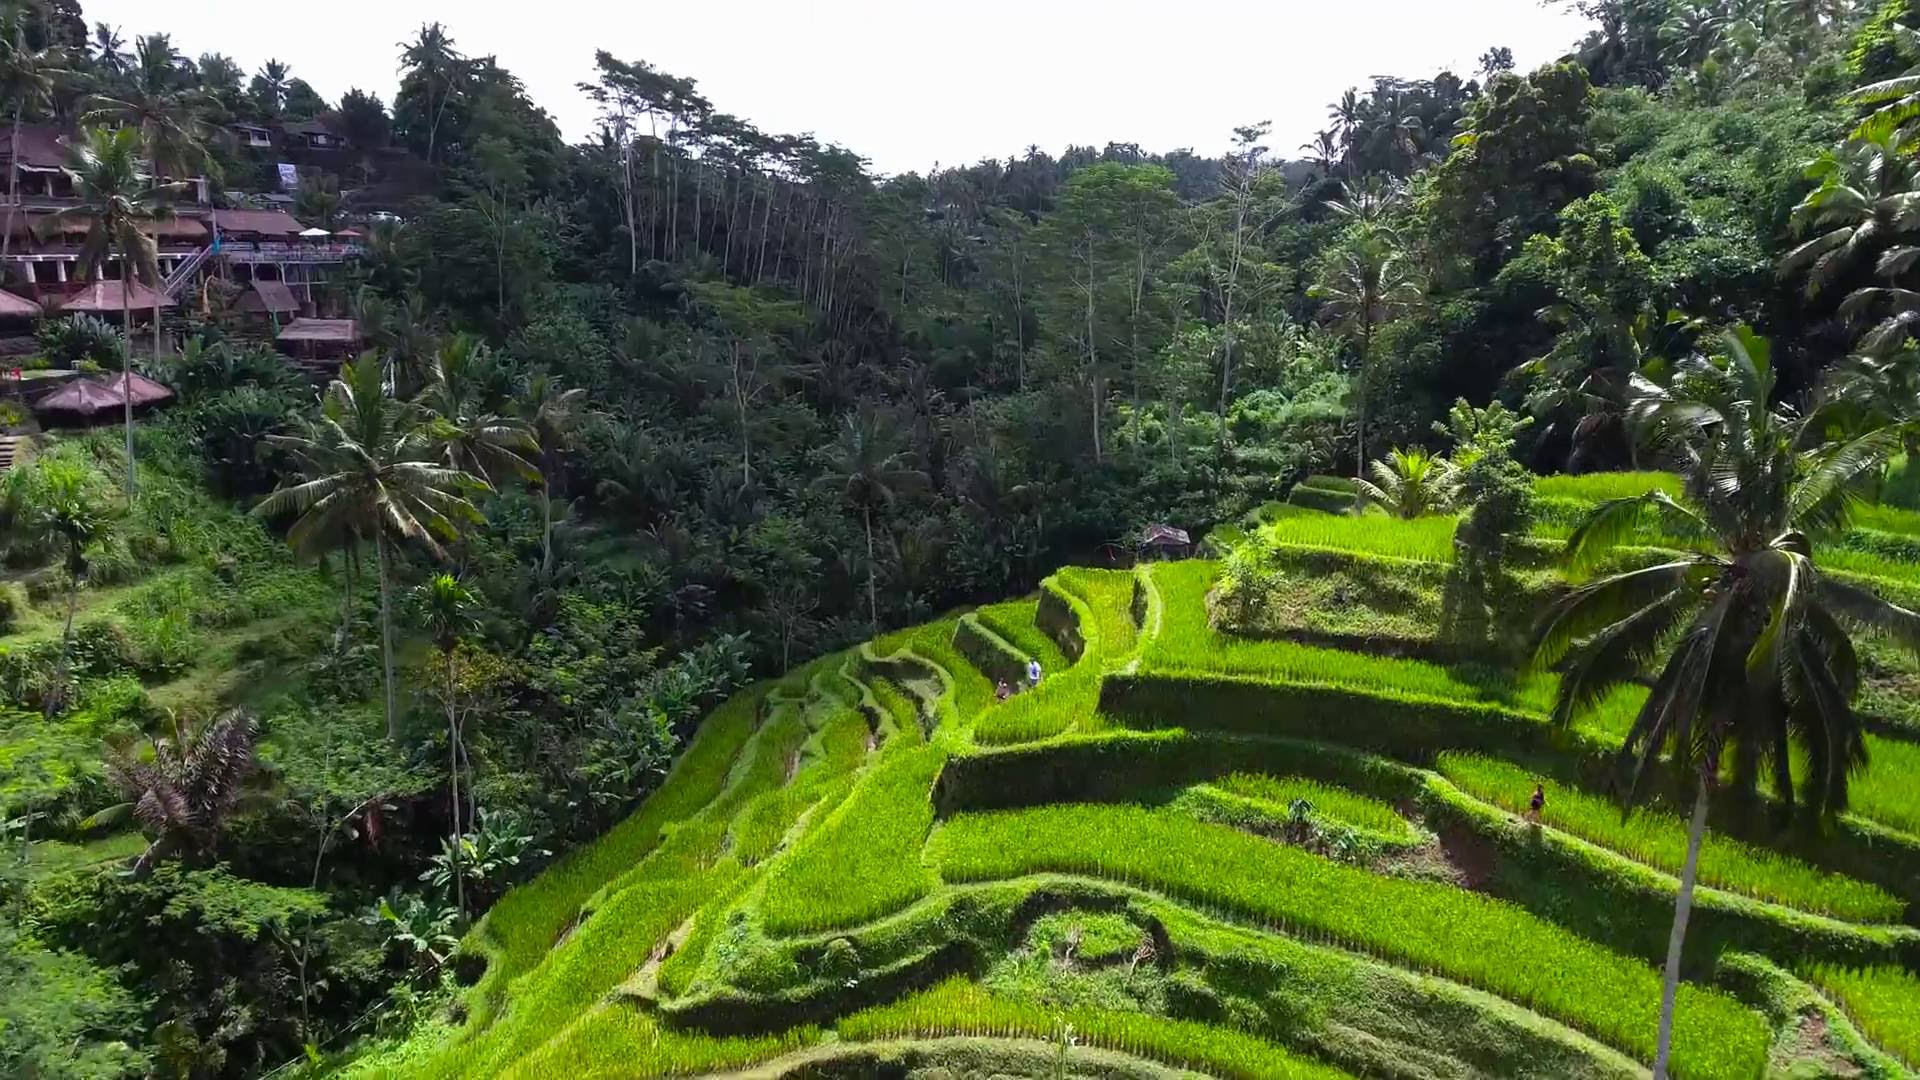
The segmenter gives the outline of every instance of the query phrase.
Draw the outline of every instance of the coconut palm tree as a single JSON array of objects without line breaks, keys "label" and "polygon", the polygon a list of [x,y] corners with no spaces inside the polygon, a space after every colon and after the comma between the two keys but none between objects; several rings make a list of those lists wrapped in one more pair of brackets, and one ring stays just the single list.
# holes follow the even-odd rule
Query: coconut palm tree
[{"label": "coconut palm tree", "polygon": [[[169,198],[186,193],[188,177],[202,176],[212,169],[213,159],[207,145],[212,129],[200,115],[208,102],[205,94],[194,84],[195,69],[191,61],[173,47],[169,35],[159,32],[136,39],[135,63],[116,93],[93,95],[84,105],[83,124],[137,129],[152,178],[174,181],[167,192]],[[153,299],[153,359],[156,369],[160,365],[162,294],[155,288]]]},{"label": "coconut palm tree", "polygon": [[845,417],[837,442],[826,454],[827,474],[819,479],[820,485],[835,490],[845,503],[861,512],[866,544],[870,624],[877,628],[877,573],[873,537],[873,510],[893,506],[901,496],[924,489],[929,482],[926,474],[914,468],[913,458],[903,449],[904,440],[898,428],[876,410],[863,406],[858,412]]},{"label": "coconut palm tree", "polygon": [[[1920,116],[1920,62],[1900,75],[1855,89],[1850,97],[1854,104],[1879,106],[1856,125],[1851,137],[1858,139],[1877,129],[1906,129]],[[1901,56],[1920,60],[1920,31],[1891,20],[1884,28]]]},{"label": "coconut palm tree", "polygon": [[[1798,450],[1803,422],[1768,408],[1773,381],[1765,341],[1744,330],[1728,336],[1723,361],[1685,360],[1669,389],[1637,378],[1631,412],[1637,431],[1684,477],[1684,500],[1657,493],[1603,503],[1570,535],[1565,556],[1573,566],[1596,566],[1652,512],[1694,540],[1694,550],[1644,568],[1608,574],[1573,590],[1553,605],[1542,622],[1534,661],[1563,668],[1553,719],[1562,725],[1618,688],[1653,674],[1652,688],[1620,751],[1629,805],[1643,789],[1643,777],[1666,755],[1683,796],[1693,800],[1690,828],[1667,957],[1654,1076],[1666,1076],[1681,957],[1709,804],[1729,761],[1736,792],[1751,797],[1763,776],[1788,808],[1797,801],[1816,817],[1845,807],[1849,774],[1866,763],[1860,724],[1851,707],[1859,666],[1850,634],[1859,628],[1886,633],[1920,653],[1920,616],[1819,572],[1814,542],[1844,525],[1860,485],[1872,477],[1899,440],[1889,429],[1814,450]],[[1789,747],[1805,753],[1803,779],[1789,765]]]},{"label": "coconut palm tree", "polygon": [[437,441],[445,464],[495,484],[509,477],[535,483],[540,473],[527,458],[538,451],[531,428],[518,417],[504,417],[486,409],[484,380],[492,367],[491,351],[485,343],[468,334],[457,334],[445,340],[431,360],[429,383],[415,401],[424,410],[430,435]]},{"label": "coconut palm tree", "polygon": [[1385,459],[1376,459],[1371,466],[1373,480],[1356,479],[1360,504],[1378,506],[1394,517],[1408,519],[1446,512],[1452,507],[1459,488],[1459,472],[1446,458],[1415,448],[1410,450],[1396,449]]},{"label": "coconut palm tree", "polygon": [[211,853],[226,818],[237,805],[254,764],[258,724],[250,713],[230,708],[194,730],[186,721],[175,721],[170,737],[151,739],[151,756],[120,748],[109,753],[106,770],[108,779],[120,789],[125,801],[91,815],[83,824],[93,828],[133,819],[154,836],[132,866],[135,877],[145,876],[158,856],[187,846],[203,856]]},{"label": "coconut palm tree", "polygon": [[379,589],[385,712],[389,739],[398,739],[393,667],[390,577],[393,544],[418,541],[438,557],[445,554],[440,542],[455,537],[459,523],[480,520],[468,492],[487,489],[486,481],[439,461],[439,448],[417,406],[387,394],[380,357],[366,352],[347,365],[327,389],[319,419],[299,434],[271,436],[271,441],[291,453],[299,464],[300,477],[269,494],[253,511],[263,516],[298,515],[287,536],[292,547],[303,555],[316,556],[352,537],[374,538]]},{"label": "coconut palm tree", "polygon": [[[1874,258],[1876,271],[1889,279],[1920,261],[1920,246],[1900,242],[1920,225],[1920,169],[1915,160],[1916,139],[1890,123],[1879,123],[1835,149],[1825,151],[1805,167],[1805,177],[1818,183],[1794,208],[1792,218],[1796,231],[1817,233],[1784,255],[1780,265],[1781,275],[1805,273],[1808,297],[1843,279],[1869,258]],[[1849,297],[1850,304],[1858,308],[1862,302]]]},{"label": "coconut palm tree", "polygon": [[118,28],[103,22],[96,22],[90,46],[97,65],[111,77],[117,77],[125,74],[130,69],[130,58],[125,49],[125,41]]},{"label": "coconut palm tree", "polygon": [[1710,0],[1678,4],[1660,28],[1659,36],[1664,46],[1662,56],[1670,65],[1689,66],[1705,59],[1719,44],[1727,29],[1729,20],[1721,5]]},{"label": "coconut palm tree", "polygon": [[1816,398],[1816,406],[1808,421],[1809,433],[1822,437],[1851,437],[1882,428],[1898,427],[1910,454],[1920,450],[1920,351],[1904,349],[1885,357],[1863,354],[1843,358],[1825,372]]},{"label": "coconut palm tree", "polygon": [[[12,101],[11,146],[19,147],[24,112],[30,107],[52,105],[56,76],[66,74],[60,70],[61,58],[53,49],[34,49],[29,38],[29,8],[23,3],[13,2],[0,9],[0,100]],[[11,168],[8,180],[8,206],[4,232],[0,232],[0,261],[9,253],[18,200],[18,168]]]},{"label": "coconut palm tree", "polygon": [[[427,129],[426,159],[430,164],[434,161],[438,129],[445,114],[456,74],[464,63],[464,58],[453,49],[454,43],[439,21],[422,25],[413,41],[400,43],[402,66],[420,77],[425,98]],[[439,92],[436,104],[436,86]]]},{"label": "coconut palm tree", "polygon": [[1327,253],[1310,294],[1322,302],[1319,317],[1354,342],[1358,356],[1358,420],[1356,442],[1356,476],[1366,460],[1367,377],[1375,328],[1418,302],[1420,295],[1412,266],[1391,234],[1383,229],[1363,226],[1356,229]]},{"label": "coconut palm tree", "polygon": [[[131,285],[137,279],[157,290],[160,283],[156,243],[151,231],[157,222],[169,216],[168,204],[181,185],[156,182],[142,173],[141,134],[136,128],[90,129],[83,142],[70,148],[68,168],[80,193],[79,204],[52,214],[45,227],[52,231],[77,218],[89,225],[76,257],[77,280],[85,282],[100,276],[111,257],[118,255],[121,267],[122,315],[127,348],[123,356],[123,381],[129,374],[133,346],[130,311]],[[136,487],[131,394],[127,394],[124,409],[127,496],[132,499]]]},{"label": "coconut palm tree", "polygon": [[574,425],[583,411],[587,392],[582,388],[565,388],[549,373],[539,372],[526,379],[516,405],[516,411],[531,431],[536,450],[542,511],[542,547],[541,570],[543,578],[550,577],[553,569],[553,492],[562,476],[561,454],[572,444]]},{"label": "coconut palm tree", "polygon": [[442,697],[446,715],[448,737],[451,833],[449,851],[452,858],[457,907],[464,919],[464,877],[459,868],[463,834],[461,811],[460,778],[466,759],[457,685],[457,668],[455,656],[462,634],[472,626],[473,594],[452,574],[438,573],[417,587],[416,593],[434,645],[443,662]]}]

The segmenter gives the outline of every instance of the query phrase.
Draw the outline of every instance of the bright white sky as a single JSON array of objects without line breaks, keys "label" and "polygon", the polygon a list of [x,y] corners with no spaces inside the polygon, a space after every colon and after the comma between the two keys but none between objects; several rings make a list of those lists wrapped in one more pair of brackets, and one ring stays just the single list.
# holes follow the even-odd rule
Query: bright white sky
[{"label": "bright white sky", "polygon": [[1056,154],[1067,145],[1132,141],[1151,151],[1189,147],[1203,154],[1223,151],[1236,124],[1273,120],[1272,150],[1289,157],[1325,123],[1326,106],[1348,85],[1365,86],[1375,73],[1426,78],[1445,66],[1468,78],[1487,46],[1507,45],[1523,71],[1566,53],[1585,30],[1578,16],[1536,0],[1372,0],[1331,4],[1289,0],[1172,3],[1125,0],[995,0],[934,4],[919,0],[707,0],[703,3],[564,0],[434,3],[423,0],[333,0],[290,7],[236,0],[157,5],[148,0],[83,0],[85,18],[118,26],[130,43],[137,34],[166,29],[184,52],[222,51],[251,73],[270,57],[280,59],[332,101],[351,85],[393,97],[399,43],[427,19],[441,19],[465,55],[495,54],[574,140],[592,130],[595,110],[574,88],[590,77],[596,47],[693,79],[717,109],[742,116],[769,132],[806,132],[864,154],[884,173],[1016,155],[1031,143]]}]

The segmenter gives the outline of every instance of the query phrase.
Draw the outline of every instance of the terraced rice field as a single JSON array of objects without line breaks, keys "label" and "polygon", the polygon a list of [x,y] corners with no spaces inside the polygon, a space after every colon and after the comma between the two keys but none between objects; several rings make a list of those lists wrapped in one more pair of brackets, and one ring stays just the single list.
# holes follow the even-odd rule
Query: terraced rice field
[{"label": "terraced rice field", "polygon": [[[1625,692],[1563,732],[1548,723],[1555,678],[1496,662],[1447,663],[1232,632],[1219,617],[1220,564],[1192,560],[1121,571],[1067,568],[1031,596],[909,628],[750,689],[709,716],[663,786],[620,827],[505,897],[460,947],[479,973],[452,1022],[410,1042],[371,1049],[340,1076],[665,1076],[754,1069],[757,1075],[871,1075],[877,1060],[1021,1075],[1168,1075],[1180,1070],[1224,1077],[1643,1076],[1653,1053],[1666,923],[1685,846],[1685,820],[1656,805],[1626,816],[1605,789],[1601,769],[1642,697]],[[1846,817],[1815,838],[1748,821],[1708,832],[1676,1023],[1674,1075],[1691,1079],[1874,1074],[1920,1059],[1920,744],[1881,732]],[[1273,516],[1255,542],[1380,565],[1444,564],[1451,556],[1450,520],[1410,524],[1298,511]],[[1543,480],[1542,498],[1593,501],[1665,486],[1657,474]],[[1039,686],[997,702],[993,683],[1034,657],[1047,671]],[[1519,820],[1536,779],[1548,796],[1538,825]],[[1303,603],[1384,603],[1326,592]]]}]

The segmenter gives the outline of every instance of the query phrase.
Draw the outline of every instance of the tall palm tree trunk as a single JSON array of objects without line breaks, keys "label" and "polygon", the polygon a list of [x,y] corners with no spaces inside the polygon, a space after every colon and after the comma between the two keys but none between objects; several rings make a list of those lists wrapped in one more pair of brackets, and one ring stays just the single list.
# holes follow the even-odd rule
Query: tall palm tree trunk
[{"label": "tall palm tree trunk", "polygon": [[4,233],[0,231],[0,260],[10,253],[11,236],[18,204],[18,160],[24,104],[24,96],[17,103],[13,112],[10,147],[16,163],[9,166],[8,189],[8,206]]},{"label": "tall palm tree trunk", "polygon": [[130,358],[135,345],[130,322],[130,288],[131,258],[126,263],[122,279],[122,298],[123,332],[125,343],[123,354],[123,383],[122,387],[126,461],[125,494],[130,503],[135,495],[135,454],[133,432],[133,419],[130,377]]},{"label": "tall palm tree trunk", "polygon": [[55,705],[64,703],[70,664],[72,630],[76,611],[79,576],[72,568],[76,560],[75,555],[69,554],[69,583],[63,632],[55,682],[55,693],[47,698],[45,711],[48,718],[52,717]]},{"label": "tall palm tree trunk", "polygon": [[460,770],[460,737],[454,693],[455,677],[453,649],[445,649],[445,702],[449,741],[450,816],[452,830],[451,861],[456,893],[456,910],[465,918],[464,882],[460,864],[463,832],[461,825]]},{"label": "tall palm tree trunk", "polygon": [[1361,340],[1359,371],[1357,380],[1358,414],[1355,477],[1364,478],[1366,466],[1367,377],[1372,332],[1370,314],[1363,324]]},{"label": "tall palm tree trunk", "polygon": [[868,561],[868,587],[871,625],[877,631],[878,627],[877,612],[877,587],[876,583],[877,565],[874,560],[873,532],[871,521],[871,505],[863,506],[863,519],[865,528],[866,550]]},{"label": "tall palm tree trunk", "polygon": [[1687,853],[1684,861],[1664,972],[1663,993],[1658,1025],[1656,1058],[1653,1072],[1654,1080],[1666,1080],[1671,1052],[1672,1031],[1679,984],[1682,952],[1696,881],[1698,860],[1708,816],[1709,801],[1707,779],[1701,777],[1690,822]]},{"label": "tall palm tree trunk", "polygon": [[552,571],[553,553],[553,534],[554,526],[552,510],[552,494],[549,486],[543,483],[541,504],[542,508],[542,547],[541,566],[543,577],[550,577]]},{"label": "tall palm tree trunk", "polygon": [[388,559],[388,546],[383,529],[376,533],[377,572],[379,585],[385,716],[388,740],[398,742],[397,718],[395,707],[394,672],[391,627],[391,604]]}]

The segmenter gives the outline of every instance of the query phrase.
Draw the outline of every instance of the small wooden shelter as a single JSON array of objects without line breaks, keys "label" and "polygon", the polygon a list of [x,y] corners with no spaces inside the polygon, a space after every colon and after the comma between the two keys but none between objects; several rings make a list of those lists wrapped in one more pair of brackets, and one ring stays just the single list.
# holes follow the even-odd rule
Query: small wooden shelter
[{"label": "small wooden shelter", "polygon": [[123,373],[107,379],[104,384],[115,395],[130,393],[135,410],[151,405],[162,403],[173,398],[173,392],[166,386],[137,373]]},{"label": "small wooden shelter", "polygon": [[1188,557],[1194,548],[1189,535],[1186,531],[1165,524],[1152,524],[1144,530],[1140,544],[1142,555],[1163,559]]},{"label": "small wooden shelter", "polygon": [[82,286],[77,290],[55,300],[56,311],[62,313],[82,312],[104,316],[117,315],[127,310],[133,313],[151,312],[157,301],[160,308],[174,307],[176,301],[137,281],[100,280]]},{"label": "small wooden shelter", "polygon": [[73,381],[35,402],[33,408],[37,414],[54,419],[71,418],[83,421],[90,421],[105,413],[117,413],[124,408],[125,401],[121,394],[96,379],[82,378]]}]

